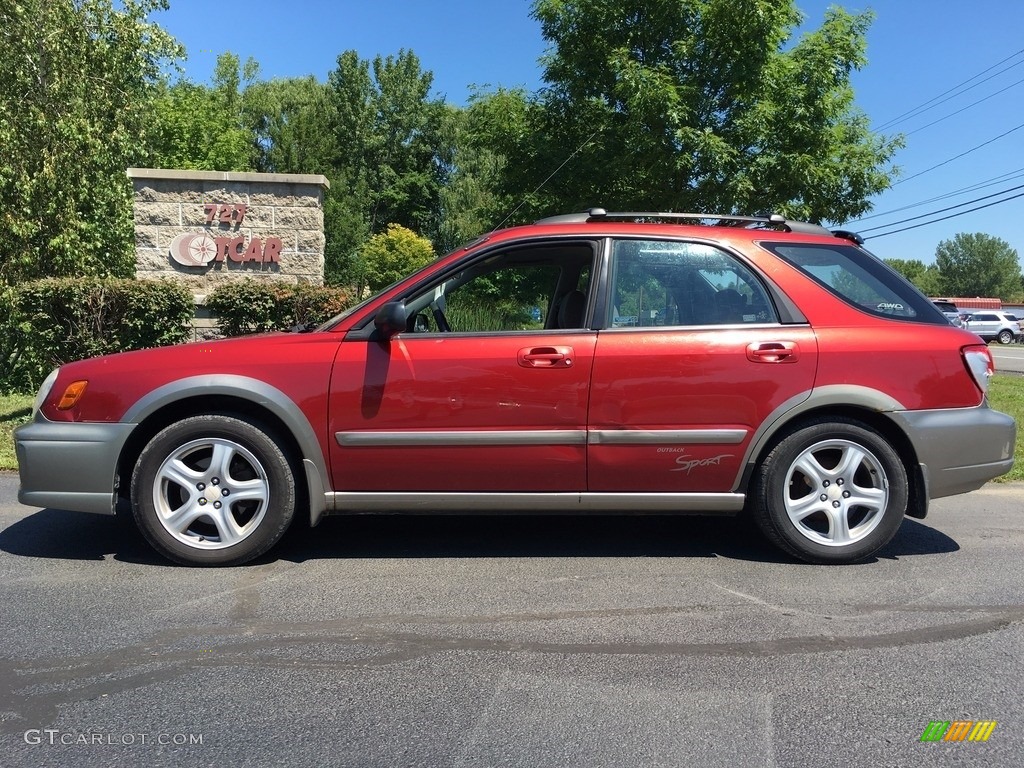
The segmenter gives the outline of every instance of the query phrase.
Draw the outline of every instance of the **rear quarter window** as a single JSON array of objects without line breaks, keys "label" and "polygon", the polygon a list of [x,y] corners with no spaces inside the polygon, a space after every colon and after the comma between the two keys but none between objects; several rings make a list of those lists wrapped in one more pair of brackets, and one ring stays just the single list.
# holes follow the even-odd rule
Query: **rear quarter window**
[{"label": "rear quarter window", "polygon": [[948,321],[929,299],[901,275],[867,252],[855,246],[839,245],[834,246],[798,243],[760,243],[761,247],[773,253],[800,271],[848,304],[872,315],[892,319],[948,325]]}]

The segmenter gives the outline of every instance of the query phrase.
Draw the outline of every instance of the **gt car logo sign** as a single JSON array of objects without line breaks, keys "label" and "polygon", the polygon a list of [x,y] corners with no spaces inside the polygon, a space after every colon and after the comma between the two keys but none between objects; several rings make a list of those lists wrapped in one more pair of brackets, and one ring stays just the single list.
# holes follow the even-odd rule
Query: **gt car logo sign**
[{"label": "gt car logo sign", "polygon": [[217,245],[215,240],[204,233],[187,233],[176,236],[172,241],[170,247],[171,258],[180,265],[188,267],[205,266],[215,259],[217,252]]},{"label": "gt car logo sign", "polygon": [[204,267],[214,262],[225,262],[244,263],[251,262],[279,264],[283,243],[279,237],[268,237],[265,241],[259,238],[254,238],[246,244],[244,237],[212,237],[205,233],[184,233],[174,238],[170,245],[170,256],[173,261],[185,267]]}]

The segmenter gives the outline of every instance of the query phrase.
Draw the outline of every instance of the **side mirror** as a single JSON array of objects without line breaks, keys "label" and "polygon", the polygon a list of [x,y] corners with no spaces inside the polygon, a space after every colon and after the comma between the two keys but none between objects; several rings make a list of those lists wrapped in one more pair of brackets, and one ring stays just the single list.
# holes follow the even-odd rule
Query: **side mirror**
[{"label": "side mirror", "polygon": [[408,322],[408,313],[404,302],[389,302],[382,306],[374,318],[374,326],[384,339],[389,339],[406,330]]}]

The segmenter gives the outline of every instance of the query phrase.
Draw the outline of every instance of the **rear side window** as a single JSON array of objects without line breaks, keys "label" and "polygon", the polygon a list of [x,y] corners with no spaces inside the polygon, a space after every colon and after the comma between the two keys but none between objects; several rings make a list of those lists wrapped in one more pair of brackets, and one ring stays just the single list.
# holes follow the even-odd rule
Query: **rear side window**
[{"label": "rear side window", "polygon": [[606,325],[611,328],[776,323],[778,318],[763,286],[747,267],[730,254],[705,244],[675,241],[639,240],[620,240],[615,242],[612,256],[611,303]]},{"label": "rear side window", "polygon": [[902,319],[944,325],[949,323],[934,304],[902,276],[868,253],[854,246],[838,245],[834,246],[788,243],[761,243],[760,245],[795,267],[844,301],[869,314],[892,319]]}]

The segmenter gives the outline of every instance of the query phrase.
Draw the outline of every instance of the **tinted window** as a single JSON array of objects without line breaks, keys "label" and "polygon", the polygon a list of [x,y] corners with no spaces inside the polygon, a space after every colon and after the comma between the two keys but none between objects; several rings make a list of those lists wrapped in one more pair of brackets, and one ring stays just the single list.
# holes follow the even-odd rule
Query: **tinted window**
[{"label": "tinted window", "polygon": [[621,240],[615,242],[612,256],[611,303],[606,322],[608,327],[680,326],[714,324],[747,324],[777,322],[775,311],[762,284],[744,264],[730,254],[708,245],[673,241]]},{"label": "tinted window", "polygon": [[922,293],[901,275],[870,254],[854,246],[781,243],[760,243],[762,247],[774,253],[846,302],[870,314],[895,319],[903,319],[945,325],[948,321]]}]

